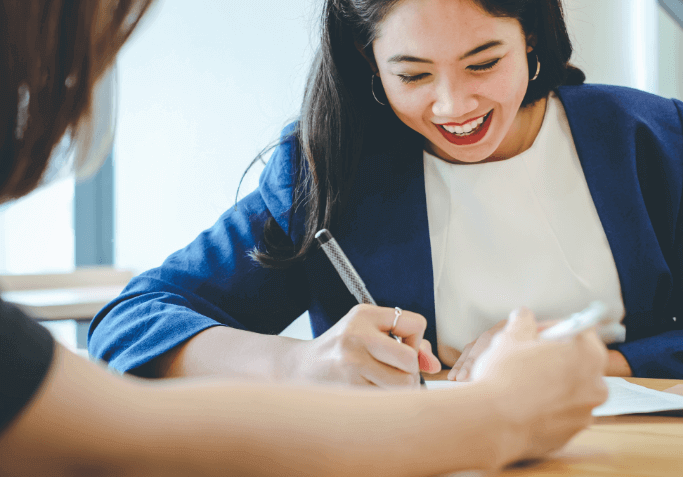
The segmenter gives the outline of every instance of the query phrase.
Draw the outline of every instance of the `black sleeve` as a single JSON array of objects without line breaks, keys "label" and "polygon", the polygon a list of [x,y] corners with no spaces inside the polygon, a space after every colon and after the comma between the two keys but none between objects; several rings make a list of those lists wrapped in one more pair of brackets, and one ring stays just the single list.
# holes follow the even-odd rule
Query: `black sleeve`
[{"label": "black sleeve", "polygon": [[0,434],[7,428],[10,423],[30,400],[40,386],[49,368],[54,353],[54,341],[48,330],[41,326],[15,307],[0,301]]}]

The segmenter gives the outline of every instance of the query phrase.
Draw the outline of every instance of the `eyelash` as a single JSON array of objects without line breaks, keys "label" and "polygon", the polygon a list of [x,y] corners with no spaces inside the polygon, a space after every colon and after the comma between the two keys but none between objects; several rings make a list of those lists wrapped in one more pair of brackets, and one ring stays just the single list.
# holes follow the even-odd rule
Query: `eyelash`
[{"label": "eyelash", "polygon": [[422,73],[424,74],[413,75],[415,76],[407,75],[398,75],[399,79],[404,83],[406,84],[413,83],[429,75],[427,74],[429,73]]},{"label": "eyelash", "polygon": [[[487,71],[491,69],[497,65],[500,60],[499,58],[488,63],[480,65],[472,65],[468,67],[470,70],[478,72]],[[416,82],[428,76],[428,72],[416,75],[398,75],[399,78],[403,83],[408,84]]]},{"label": "eyelash", "polygon": [[472,65],[468,67],[470,70],[479,72],[480,71],[486,71],[491,69],[497,65],[500,60],[501,59],[496,59],[492,61],[481,65]]}]

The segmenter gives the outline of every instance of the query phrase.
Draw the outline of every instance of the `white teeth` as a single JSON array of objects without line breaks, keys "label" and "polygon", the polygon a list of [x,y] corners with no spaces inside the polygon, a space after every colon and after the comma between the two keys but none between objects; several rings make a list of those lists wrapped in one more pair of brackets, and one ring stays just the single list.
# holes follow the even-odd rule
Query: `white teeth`
[{"label": "white teeth", "polygon": [[441,125],[445,130],[452,134],[467,135],[478,128],[485,120],[488,114],[477,119],[463,125],[459,126]]}]

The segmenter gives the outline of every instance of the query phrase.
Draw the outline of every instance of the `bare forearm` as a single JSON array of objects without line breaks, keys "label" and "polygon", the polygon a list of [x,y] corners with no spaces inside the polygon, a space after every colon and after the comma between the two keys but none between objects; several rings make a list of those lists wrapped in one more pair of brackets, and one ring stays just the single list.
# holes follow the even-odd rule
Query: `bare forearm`
[{"label": "bare forearm", "polygon": [[499,461],[504,435],[488,400],[489,393],[476,382],[453,391],[391,393],[315,387],[298,387],[229,381],[185,380],[147,382],[116,377],[60,348],[52,370],[39,395],[12,427],[0,438],[0,475],[46,475],[65,476],[89,474],[119,476],[136,475],[157,476],[272,475],[274,469],[282,476],[431,475],[452,470],[487,467]]},{"label": "bare forearm", "polygon": [[278,336],[266,335],[220,326],[216,326],[208,329],[159,357],[153,365],[158,377],[185,377],[216,376],[246,380],[269,381],[287,381],[294,372],[293,368],[298,361],[292,356],[302,341]]},{"label": "bare forearm", "polygon": [[[274,468],[281,476],[354,476],[358,475],[425,476],[456,470],[491,467],[507,459],[501,453],[505,432],[491,412],[486,391],[476,384],[453,391],[428,393],[410,392],[388,394],[383,392],[279,386],[276,393],[271,385],[226,383],[202,385],[201,389],[186,388],[180,383],[173,392],[166,386],[153,405],[143,414],[154,422],[165,421],[163,432],[157,432],[155,448],[166,452],[158,457],[178,473],[184,462],[177,462],[179,441],[183,443],[185,455],[202,455],[201,460],[193,461],[185,470],[188,475],[272,475]],[[174,419],[163,419],[172,414]]]}]

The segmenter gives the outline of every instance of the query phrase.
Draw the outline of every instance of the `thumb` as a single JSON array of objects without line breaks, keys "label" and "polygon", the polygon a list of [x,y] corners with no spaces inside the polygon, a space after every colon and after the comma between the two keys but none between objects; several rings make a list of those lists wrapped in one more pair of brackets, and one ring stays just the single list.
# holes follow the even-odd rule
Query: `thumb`
[{"label": "thumb", "polygon": [[441,370],[441,364],[437,357],[433,354],[431,344],[428,340],[422,340],[418,354],[418,359],[420,370],[429,374],[433,374]]},{"label": "thumb", "polygon": [[510,313],[506,326],[503,330],[504,334],[516,340],[521,341],[533,340],[537,339],[538,334],[537,330],[538,326],[533,313],[527,307],[521,307],[514,310]]}]

